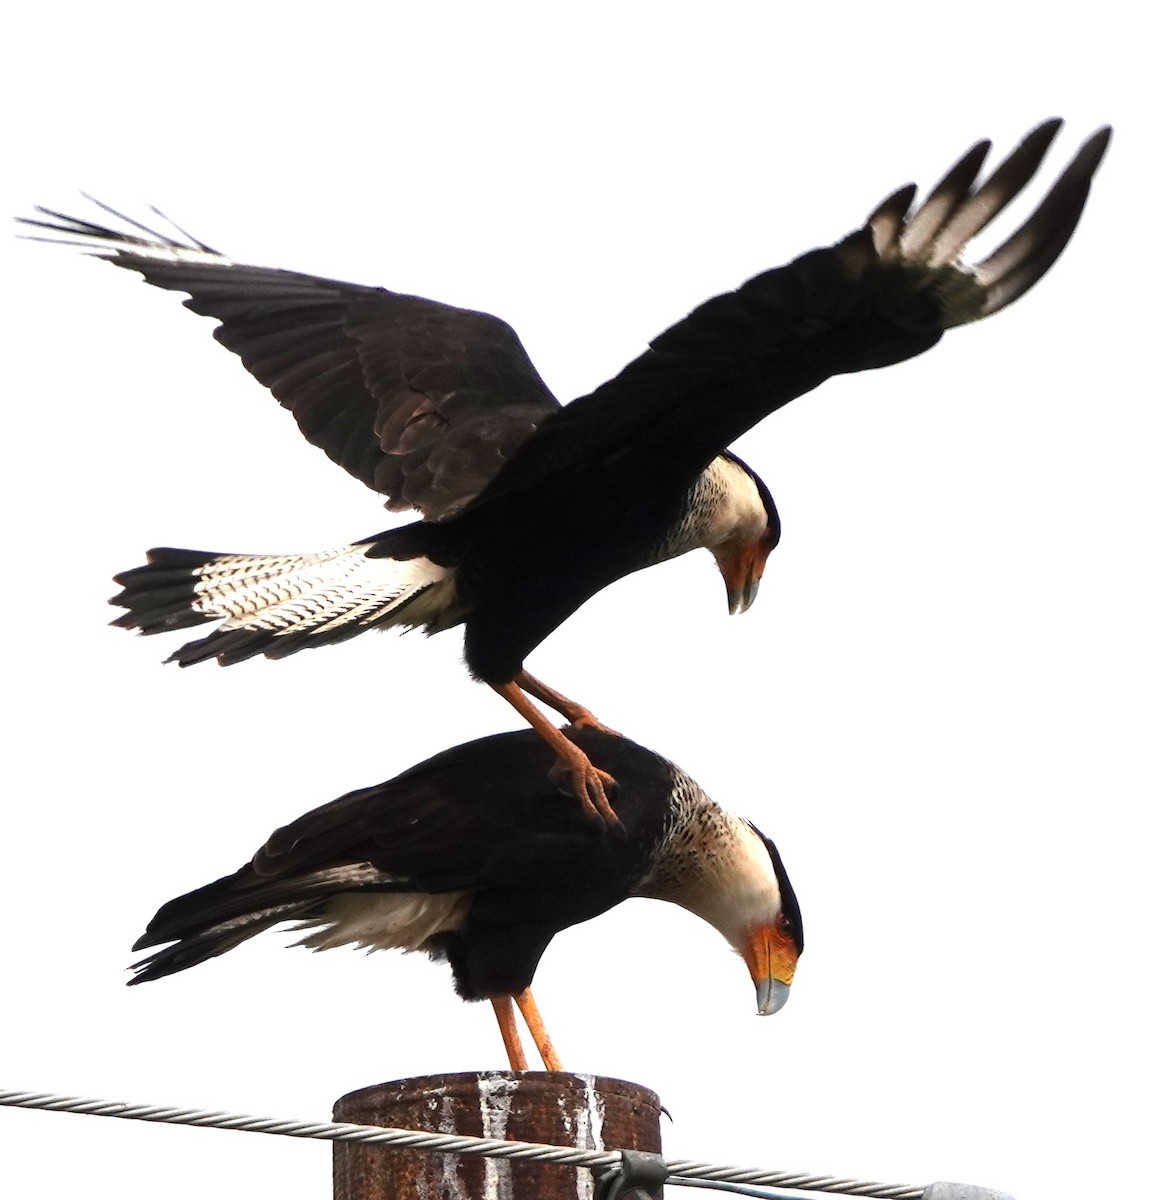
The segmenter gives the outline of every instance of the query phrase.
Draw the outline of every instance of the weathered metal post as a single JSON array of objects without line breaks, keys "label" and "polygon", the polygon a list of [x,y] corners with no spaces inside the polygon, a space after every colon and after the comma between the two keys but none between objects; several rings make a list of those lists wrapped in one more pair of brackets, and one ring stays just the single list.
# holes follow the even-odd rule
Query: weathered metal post
[{"label": "weathered metal post", "polygon": [[[334,1106],[335,1121],[545,1143],[585,1149],[625,1149],[661,1153],[660,1104],[656,1093],[631,1082],[565,1072],[490,1072],[427,1076],[384,1083],[344,1095]],[[347,1143],[334,1144],[334,1200],[587,1200],[594,1192],[591,1172],[561,1165],[429,1153]]]}]

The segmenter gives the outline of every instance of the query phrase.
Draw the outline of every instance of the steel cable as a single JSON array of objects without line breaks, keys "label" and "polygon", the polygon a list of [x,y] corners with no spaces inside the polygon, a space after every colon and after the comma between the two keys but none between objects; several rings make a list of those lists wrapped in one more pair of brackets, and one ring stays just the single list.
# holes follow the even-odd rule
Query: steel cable
[{"label": "steel cable", "polygon": [[[296,1121],[155,1105],[144,1105],[44,1093],[0,1090],[0,1106],[115,1118],[341,1142],[381,1145],[392,1148],[553,1163],[589,1169],[614,1167],[621,1162],[620,1152],[587,1150],[534,1143],[342,1123]],[[789,1172],[781,1172],[719,1165],[688,1160],[665,1160],[666,1171],[676,1185],[686,1178],[711,1186],[717,1183],[747,1184],[888,1200],[919,1200],[924,1188]]]}]

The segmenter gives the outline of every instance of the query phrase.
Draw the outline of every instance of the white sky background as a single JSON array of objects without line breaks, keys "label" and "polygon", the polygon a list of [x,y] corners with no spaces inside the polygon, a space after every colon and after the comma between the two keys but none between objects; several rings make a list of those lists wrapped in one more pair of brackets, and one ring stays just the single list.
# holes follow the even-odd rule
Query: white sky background
[{"label": "white sky background", "polygon": [[[1118,131],[1077,236],[1047,280],[1014,308],[905,365],[834,382],[776,414],[738,444],[773,489],[786,529],[753,611],[732,621],[710,556],[691,556],[609,588],[532,656],[530,667],[624,732],[680,762],[724,805],[750,816],[779,842],[804,908],[807,948],[788,1008],[760,1022],[746,972],[713,931],[678,910],[640,901],[557,938],[538,973],[538,996],[568,1068],[630,1078],[657,1089],[675,1119],[665,1132],[667,1154],[918,1183],[944,1177],[994,1185],[1024,1200],[1144,1193],[1156,1128],[1159,447],[1152,191],[1158,123],[1146,100],[1157,70],[1127,3],[1075,15],[1000,4],[902,10],[897,23],[878,7],[716,5],[698,17],[674,5],[558,9],[365,5],[165,8],[106,4],[83,14],[27,5],[4,37],[5,213],[27,213],[35,202],[84,212],[77,187],[137,210],[150,201],[233,257],[388,286],[502,314],[562,399],[589,391],[700,300],[848,231],[901,182],[931,184],[976,136],[993,136],[1002,152],[1047,114],[1069,119],[1050,169],[1105,120]],[[446,970],[418,956],[287,953],[271,934],[192,972],[128,992],[129,947],[160,902],[236,868],[276,825],[349,789],[378,781],[451,744],[516,725],[511,714],[459,666],[459,638],[373,636],[291,661],[183,671],[159,665],[177,639],[134,639],[106,627],[110,576],[157,543],[231,550],[317,550],[387,525],[376,499],[316,450],[179,300],[75,253],[5,239],[4,611],[8,790],[0,849],[6,964],[0,1086],[323,1119],[340,1093],[388,1078],[504,1065],[490,1009],[457,1001]],[[0,1110],[0,1193],[50,1199],[115,1192],[124,1200],[263,1193],[304,1200],[330,1195],[330,1151],[316,1144]]]}]

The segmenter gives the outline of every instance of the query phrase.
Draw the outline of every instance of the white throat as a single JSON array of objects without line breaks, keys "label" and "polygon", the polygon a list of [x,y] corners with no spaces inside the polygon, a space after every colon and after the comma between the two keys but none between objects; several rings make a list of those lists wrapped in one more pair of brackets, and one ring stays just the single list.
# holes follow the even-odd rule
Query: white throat
[{"label": "white throat", "polygon": [[686,775],[674,768],[675,819],[659,844],[653,868],[633,894],[676,903],[713,925],[733,945],[737,946],[744,930],[757,924],[770,923],[781,910],[783,899],[770,854],[762,839],[747,822],[721,808]]},{"label": "white throat", "polygon": [[710,463],[688,492],[684,515],[668,536],[655,560],[659,562],[698,548],[714,549],[733,543],[754,543],[761,537],[768,525],[768,516],[763,499],[752,475],[735,461],[719,455]]}]

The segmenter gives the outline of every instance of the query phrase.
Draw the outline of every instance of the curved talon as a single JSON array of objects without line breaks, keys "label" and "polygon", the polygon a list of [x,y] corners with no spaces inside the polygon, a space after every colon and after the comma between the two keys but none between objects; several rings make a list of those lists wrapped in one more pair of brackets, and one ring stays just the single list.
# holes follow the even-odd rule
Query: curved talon
[{"label": "curved talon", "polygon": [[596,810],[608,825],[621,828],[620,820],[609,802],[608,795],[616,790],[616,780],[606,772],[590,765],[584,776],[584,784],[590,799]]},{"label": "curved talon", "polygon": [[562,754],[550,771],[550,778],[577,799],[587,817],[621,831],[621,823],[609,801],[609,795],[616,793],[617,785],[615,778],[608,773],[593,766],[589,759],[579,749],[575,755]]}]

